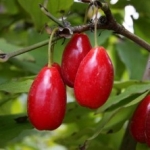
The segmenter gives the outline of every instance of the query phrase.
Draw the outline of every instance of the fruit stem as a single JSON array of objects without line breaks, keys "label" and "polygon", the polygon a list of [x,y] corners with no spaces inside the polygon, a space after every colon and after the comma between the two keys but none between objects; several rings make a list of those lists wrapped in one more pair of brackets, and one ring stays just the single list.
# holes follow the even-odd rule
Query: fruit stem
[{"label": "fruit stem", "polygon": [[48,67],[51,67],[53,61],[52,60],[52,40],[54,35],[58,29],[59,28],[55,28],[55,30],[54,28],[50,36],[48,47]]},{"label": "fruit stem", "polygon": [[89,6],[86,10],[84,18],[84,24],[86,24],[87,20],[87,15],[89,8]]},{"label": "fruit stem", "polygon": [[91,19],[91,15],[92,17],[94,13],[94,10],[92,16],[90,13],[91,13],[92,6],[90,5],[88,5],[88,6],[85,13],[84,20],[84,24],[86,24],[88,17],[88,15]]},{"label": "fruit stem", "polygon": [[98,45],[97,32],[97,25],[98,21],[97,17],[98,13],[98,7],[96,10],[95,20],[94,24],[95,22],[94,27],[94,35],[95,43],[95,47],[99,46]]}]

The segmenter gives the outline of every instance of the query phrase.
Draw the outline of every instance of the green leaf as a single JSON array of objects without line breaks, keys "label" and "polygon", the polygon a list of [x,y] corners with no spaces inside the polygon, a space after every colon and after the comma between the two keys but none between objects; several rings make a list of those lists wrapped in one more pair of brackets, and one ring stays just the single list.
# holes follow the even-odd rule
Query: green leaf
[{"label": "green leaf", "polygon": [[15,94],[16,93],[21,93],[28,92],[31,85],[33,81],[34,80],[27,80],[23,81],[9,82],[1,84],[0,85],[0,91],[5,91],[6,92]]},{"label": "green leaf", "polygon": [[[129,87],[125,89],[125,91],[118,95],[111,96],[104,105],[97,110],[97,113],[102,112],[108,110],[115,105],[116,105],[122,101],[128,98],[130,98],[130,96],[133,96],[135,94],[141,94],[147,91],[149,91],[150,87],[150,83],[144,83],[142,84],[141,84],[137,85],[139,84],[129,86]],[[133,100],[135,99],[130,99]],[[128,100],[127,102],[129,102]]]},{"label": "green leaf", "polygon": [[34,24],[38,29],[42,27],[44,24],[45,23],[49,20],[48,19],[43,13],[40,9],[39,4],[43,1],[39,0],[32,0],[32,2],[29,0],[18,0],[18,1],[23,8],[28,12],[31,17],[34,23]]},{"label": "green leaf", "polygon": [[82,128],[86,126],[87,123],[88,125],[88,129],[91,125],[91,127],[94,127],[94,124],[96,124],[95,122],[95,118],[98,116],[94,115],[94,114],[92,110],[84,107],[82,107],[75,102],[71,102],[67,104],[67,110],[65,118],[63,122],[66,123],[75,123],[78,127],[82,129]]},{"label": "green leaf", "polygon": [[146,32],[147,31],[149,31],[150,19],[150,15],[148,18],[147,15],[144,16],[146,17],[142,16],[140,17],[136,20],[134,20],[134,28],[135,34],[139,36],[140,38],[144,38],[142,39],[147,41],[146,42],[150,43],[149,33],[148,35]]},{"label": "green leaf", "polygon": [[32,128],[31,124],[27,121],[26,120],[22,122],[17,122],[15,119],[23,115],[3,115],[5,116],[0,116],[0,140],[1,138],[0,142],[0,146],[4,146],[5,145],[11,140],[17,136],[23,131],[27,129],[31,129]]},{"label": "green leaf", "polygon": [[140,102],[140,101],[144,99],[149,92],[150,91],[148,91],[144,93],[139,96],[130,102],[125,105],[124,107],[128,107]]},{"label": "green leaf", "polygon": [[110,133],[114,132],[119,131],[127,119],[128,120],[130,118],[133,112],[136,107],[136,105],[132,105],[134,106],[119,108],[121,109],[117,109],[113,111],[104,113],[104,114],[98,125],[98,126],[93,135],[89,138],[86,140],[90,141],[96,138],[99,134],[104,133]]},{"label": "green leaf", "polygon": [[145,14],[149,15],[150,13],[149,4],[149,0],[141,1],[136,2],[138,1],[136,0],[129,1],[125,0],[120,0],[114,5],[112,5],[112,8],[117,8],[122,9],[126,8],[124,7],[128,5],[128,6],[130,5],[134,6],[134,7],[138,13]]},{"label": "green leaf", "polygon": [[149,148],[147,144],[139,143],[138,141],[136,148],[136,150],[149,150]]},{"label": "green leaf", "polygon": [[118,81],[114,81],[114,88],[121,89],[125,89],[130,86],[133,85],[146,83],[147,82],[143,82],[138,80],[130,80],[126,81],[120,81],[122,82]]},{"label": "green leaf", "polygon": [[126,66],[126,67],[128,70],[130,79],[134,79],[135,81],[135,79],[140,80],[142,78],[144,70],[145,70],[145,68],[147,61],[148,58],[143,55],[142,54],[142,53],[139,46],[136,45],[136,44],[129,41],[125,41],[127,42],[121,42],[117,44],[117,50],[122,61]]},{"label": "green leaf", "polygon": [[12,69],[12,67],[15,67],[11,64],[9,63],[11,62],[8,62],[4,63],[0,63],[0,84],[5,82],[9,82],[8,81],[13,79],[11,78],[19,78],[23,76],[24,76],[23,73],[23,71],[18,69]]},{"label": "green leaf", "polygon": [[56,17],[61,17],[62,16],[61,12],[69,13],[67,12],[70,11],[70,8],[74,2],[74,0],[64,0],[66,1],[62,0],[58,0],[56,1],[49,1],[48,4],[48,9],[50,12],[51,13]]},{"label": "green leaf", "polygon": [[25,72],[29,72],[34,73],[31,75],[36,74],[41,70],[41,69],[44,65],[43,66],[29,61],[25,61],[14,58],[13,57],[10,61],[17,67],[21,69]]},{"label": "green leaf", "polygon": [[[6,18],[6,15],[0,15],[1,21],[0,26],[1,32],[2,30],[2,29],[9,25],[13,23],[14,19],[12,17],[8,16]],[[2,32],[1,35],[2,37]],[[8,35],[8,32],[7,33]]]},{"label": "green leaf", "polygon": [[150,16],[149,14],[150,14],[149,4],[149,0],[142,1],[138,1],[138,2],[137,4],[137,0],[132,0],[131,2],[131,6],[132,4],[135,8],[137,12],[148,15]]},{"label": "green leaf", "polygon": [[113,134],[101,134],[91,142],[89,143],[88,148],[90,150],[119,150],[120,148],[120,143],[122,142],[122,138],[124,134],[124,129],[120,130],[120,131]]},{"label": "green leaf", "polygon": [[[0,51],[2,51],[4,53],[10,53],[14,51],[20,50],[22,47],[15,45],[14,45],[10,43],[4,39],[3,38],[1,39],[0,37]],[[14,58],[21,59],[29,58],[31,56],[26,53],[25,54],[19,55]]]},{"label": "green leaf", "polygon": [[[56,43],[55,45],[53,53],[53,61],[55,62],[59,62],[57,63],[61,64],[61,62],[63,51],[65,47],[69,40],[66,40],[64,44],[63,41],[64,40],[61,40],[57,41],[57,45]],[[63,43],[63,44],[62,45],[62,43]]]},{"label": "green leaf", "polygon": [[[34,64],[39,68],[43,67],[43,65],[44,67],[46,63],[47,65],[48,57],[48,43],[47,45],[37,48],[35,48],[37,49],[29,52],[27,53],[29,54],[33,57],[34,61],[31,63]],[[48,35],[43,33],[43,34],[38,33],[35,29],[34,29],[30,30],[30,31],[28,35],[28,45],[33,45],[40,42],[45,41],[47,38],[48,40]]]},{"label": "green leaf", "polygon": [[[106,30],[102,30],[100,31],[99,32],[98,41],[98,45],[101,45],[105,43],[112,34],[112,31]],[[90,39],[90,41],[94,47],[94,36],[93,32],[89,31],[87,33]]]},{"label": "green leaf", "polygon": [[[85,142],[85,141],[88,137],[89,136],[92,134],[93,130],[92,130],[88,128],[83,128],[79,130],[76,128],[77,129],[73,128],[70,128],[69,130],[71,130],[71,133],[70,134],[66,136],[66,131],[65,134],[62,135],[61,138],[57,137],[59,138],[55,140],[56,142],[66,147],[70,150],[73,150],[78,149],[79,145],[80,145]],[[68,130],[67,128],[67,132]]]},{"label": "green leaf", "polygon": [[[45,23],[46,23],[51,19],[48,19],[48,18],[41,10],[39,6],[39,4],[43,4],[43,0],[32,0],[32,2],[29,0],[18,0],[18,1],[23,8],[28,12],[32,19],[36,27],[39,29],[43,27]],[[59,12],[63,11],[67,12],[70,8],[73,3],[73,0],[59,0],[55,1],[48,1],[48,6],[47,8],[53,16],[57,17],[61,17],[63,15]]]},{"label": "green leaf", "polygon": [[125,8],[126,5],[130,5],[131,3],[131,1],[123,0],[119,1],[114,5],[111,5],[111,7],[117,9],[115,8],[120,9],[121,9],[121,10]]},{"label": "green leaf", "polygon": [[98,125],[97,129],[95,131],[92,136],[87,139],[89,141],[90,141],[96,138],[102,131],[102,130],[107,123],[108,121],[109,123],[109,121],[112,117],[118,110],[116,110],[112,111],[110,114],[110,112],[106,113],[108,112],[104,113],[104,114]]},{"label": "green leaf", "polygon": [[111,118],[104,127],[102,131],[104,133],[113,133],[119,131],[122,127],[125,122],[125,121],[129,120],[133,113],[136,107],[136,105],[132,105],[134,106],[120,108]]},{"label": "green leaf", "polygon": [[14,0],[10,0],[12,1],[2,1],[2,2],[4,5],[6,10],[5,11],[10,14],[13,15],[14,15],[18,13],[18,8],[16,4],[16,1]]},{"label": "green leaf", "polygon": [[76,25],[83,24],[84,16],[87,9],[88,5],[87,5],[84,3],[82,3],[74,2],[70,9],[72,13],[69,15],[68,16],[68,21],[70,21],[72,25]]},{"label": "green leaf", "polygon": [[14,45],[11,44],[6,41],[5,39],[1,38],[0,39],[0,50],[4,52],[4,53],[8,52],[6,53],[10,52],[20,49],[21,47]]},{"label": "green leaf", "polygon": [[123,62],[121,60],[116,49],[116,45],[114,45],[113,48],[112,52],[111,50],[112,60],[115,72],[115,80],[120,80],[122,78],[123,74],[125,71],[125,66]]}]

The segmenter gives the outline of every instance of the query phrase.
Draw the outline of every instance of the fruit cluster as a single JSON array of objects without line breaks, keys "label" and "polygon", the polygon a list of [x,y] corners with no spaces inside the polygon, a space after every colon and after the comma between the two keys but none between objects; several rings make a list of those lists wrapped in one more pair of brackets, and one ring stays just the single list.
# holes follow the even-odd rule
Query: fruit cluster
[{"label": "fruit cluster", "polygon": [[150,95],[149,95],[145,97],[139,104],[135,111],[131,120],[130,127],[130,131],[132,135],[135,140],[141,143],[147,143],[150,147]]},{"label": "fruit cluster", "polygon": [[97,109],[105,103],[109,96],[111,92],[113,84],[114,76],[114,72],[112,63],[106,51],[103,47],[94,47],[93,49],[86,34],[80,33],[75,33],[69,42],[66,46],[63,53],[61,67],[55,63],[51,66],[45,66],[39,73],[31,86],[29,93],[27,110],[30,122],[32,123],[34,127],[40,130],[53,130],[60,126],[64,118],[66,109],[66,91],[65,84],[75,89],[74,90],[75,97],[78,103],[82,106],[87,107],[93,109]]}]

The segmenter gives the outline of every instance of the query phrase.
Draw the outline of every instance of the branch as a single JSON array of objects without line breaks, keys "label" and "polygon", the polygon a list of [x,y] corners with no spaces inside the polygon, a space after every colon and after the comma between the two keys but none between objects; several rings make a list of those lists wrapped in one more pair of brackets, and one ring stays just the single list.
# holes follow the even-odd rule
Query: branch
[{"label": "branch", "polygon": [[57,24],[61,27],[63,27],[65,26],[61,23],[63,22],[61,22],[50,13],[43,5],[39,4],[40,8],[42,11],[42,13],[43,11],[45,15]]},{"label": "branch", "polygon": [[5,54],[7,53],[0,53],[0,62],[5,62],[9,60],[9,59],[13,57],[27,52],[33,50],[42,46],[43,46],[47,45],[49,40],[45,40],[45,41],[40,42],[25,48],[12,52]]},{"label": "branch", "polygon": [[[124,26],[117,23],[111,12],[111,11],[107,3],[105,3],[98,1],[93,2],[97,4],[94,5],[96,5],[102,9],[106,16],[106,18],[105,19],[103,15],[99,20],[97,27],[99,29],[104,29],[111,30],[118,34],[122,35],[133,41],[150,52],[150,44],[146,42],[142,39],[129,31],[128,30],[124,28]],[[94,29],[94,24],[92,23],[93,24],[82,25],[80,26],[70,27],[71,29],[74,33],[79,32],[83,32],[89,30]],[[54,17],[50,14],[46,8],[43,7],[45,6],[40,5],[41,8],[44,13],[52,20],[62,27],[64,27],[64,25]],[[82,0],[82,2],[88,3],[91,1],[84,1]]]},{"label": "branch", "polygon": [[[114,31],[114,33],[122,35],[133,41],[137,44],[144,48],[148,51],[150,52],[150,44],[146,42],[142,39],[129,31],[123,27],[123,26],[116,22],[115,18],[113,16],[109,7],[107,3],[104,3],[97,1],[99,6],[103,11],[105,14],[105,16],[101,16],[99,19],[97,26],[97,29],[103,29],[110,30]],[[59,33],[57,38],[55,39],[57,40],[62,38],[71,37],[73,33],[78,33],[83,32],[94,29],[94,22],[83,25],[75,26],[74,27],[70,26],[64,27],[63,23],[61,22],[49,13],[47,9],[44,6],[40,5],[42,11],[52,20],[60,26],[58,33]],[[48,40],[41,42],[28,47],[11,53],[5,54],[7,53],[0,53],[0,62],[5,62],[11,58],[13,57],[21,54],[32,50],[45,45],[48,44]]]},{"label": "branch", "polygon": [[124,31],[119,34],[121,34],[130,39],[139,45],[144,48],[148,51],[150,52],[150,44],[146,42],[137,36],[133,34],[127,30],[125,29]]},{"label": "branch", "polygon": [[[0,52],[0,62],[5,62],[9,60],[11,58],[24,53],[34,50],[43,46],[47,45],[49,41],[49,39],[44,41],[43,41],[30,46],[25,48],[20,49],[16,51],[8,53],[4,53]],[[56,37],[52,42],[52,43],[62,38],[60,37]]]},{"label": "branch", "polygon": [[129,130],[130,126],[130,123],[128,123],[126,130],[124,134],[124,137],[123,137],[121,145],[119,150],[136,150],[136,147],[137,143],[132,137]]},{"label": "branch", "polygon": [[[148,51],[150,52],[150,44],[146,42],[142,39],[129,31],[126,29],[125,29],[123,25],[118,24],[112,14],[110,9],[107,3],[100,3],[100,6],[103,11],[104,12],[106,16],[104,17],[105,16],[100,17],[97,28],[100,29],[105,29],[115,31],[113,32],[124,36],[131,40],[140,46],[144,48]],[[89,24],[81,26],[72,27],[72,31],[75,32],[83,32],[89,30],[94,29],[94,24],[92,23],[93,24]]]},{"label": "branch", "polygon": [[106,16],[107,20],[107,24],[104,27],[109,30],[113,30],[115,33],[120,34],[135,42],[136,43],[147,50],[148,51],[150,52],[150,44],[146,42],[142,39],[129,31],[128,30],[124,28],[125,27],[116,22],[115,18],[113,16],[109,7],[107,3],[101,3],[101,8],[104,12]]}]

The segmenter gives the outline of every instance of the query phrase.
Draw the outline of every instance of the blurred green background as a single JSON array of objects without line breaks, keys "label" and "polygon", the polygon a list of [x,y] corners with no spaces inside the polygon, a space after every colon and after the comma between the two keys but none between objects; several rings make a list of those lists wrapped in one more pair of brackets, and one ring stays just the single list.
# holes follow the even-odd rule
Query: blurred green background
[{"label": "blurred green background", "polygon": [[[33,128],[26,118],[26,103],[28,91],[34,78],[40,70],[47,62],[47,45],[24,54],[15,57],[4,63],[0,63],[0,150],[73,150],[80,149],[88,138],[87,150],[119,150],[123,136],[129,120],[131,117],[139,101],[143,99],[150,89],[150,82],[141,82],[148,58],[148,52],[144,49],[126,38],[119,35],[114,34],[113,31],[103,30],[98,30],[98,44],[104,46],[112,59],[115,71],[115,77],[114,86],[111,95],[106,104],[97,110],[92,110],[85,108],[83,108],[76,103],[73,93],[73,89],[67,87],[67,100],[68,102],[66,116],[62,125],[57,129],[53,131],[38,131]],[[50,37],[46,32],[44,26],[46,24],[53,28],[58,25],[47,18],[45,14],[40,10],[39,5],[45,2],[42,0],[0,0],[0,52],[11,52],[46,40]],[[111,1],[107,0],[106,2],[109,3],[111,10],[117,22],[123,25],[132,32],[140,37],[145,41],[150,42],[149,33],[150,35],[150,17],[149,0],[142,1],[132,0],[131,1],[125,0]],[[72,26],[81,25],[83,24],[84,16],[88,5],[83,3],[75,2],[72,0],[49,0],[48,3],[47,8],[55,17],[60,18],[65,16]],[[60,63],[63,50],[69,39],[66,39],[64,43],[62,38],[55,45],[53,56],[53,61]],[[147,145],[138,143],[135,150],[148,150]],[[89,37],[92,44],[94,47],[94,34],[90,31],[85,32]]]}]

